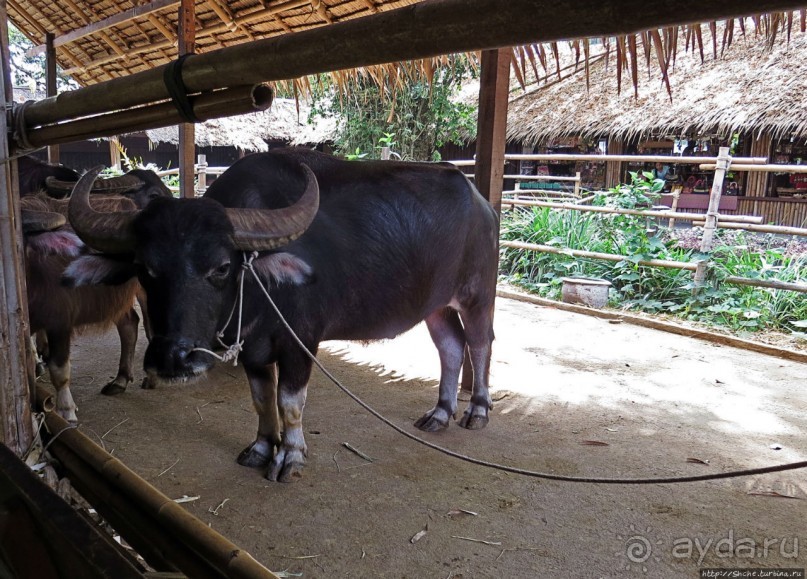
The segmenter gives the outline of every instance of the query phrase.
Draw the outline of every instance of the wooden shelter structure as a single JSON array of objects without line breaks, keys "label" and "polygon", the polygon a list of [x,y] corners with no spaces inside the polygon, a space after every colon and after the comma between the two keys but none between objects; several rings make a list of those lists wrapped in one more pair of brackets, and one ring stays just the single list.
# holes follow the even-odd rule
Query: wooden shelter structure
[{"label": "wooden shelter structure", "polygon": [[[670,93],[658,74],[640,65],[638,83],[632,87],[628,70],[623,72],[620,89],[617,79],[615,49],[607,56],[601,45],[592,56],[587,75],[582,63],[547,76],[548,82],[513,91],[510,102],[507,141],[521,144],[524,152],[560,150],[567,152],[590,152],[584,148],[607,140],[607,152],[616,154],[639,153],[670,156],[670,167],[688,146],[688,154],[715,155],[719,146],[731,146],[735,155],[769,157],[772,163],[807,165],[807,36],[799,31],[802,25],[796,18],[791,35],[782,34],[773,40],[750,26],[742,33],[736,29],[731,44],[723,46],[726,30],[720,26],[703,32],[703,54],[693,40],[685,51],[682,40],[668,68]],[[750,173],[735,171],[724,192],[739,197],[723,210],[728,214],[754,214],[779,225],[802,226],[807,222],[807,179],[797,173]],[[652,169],[653,165],[623,163],[591,164],[589,186],[600,188],[627,181],[627,170]],[[701,171],[695,166],[679,165],[677,170],[683,184],[690,175],[703,182],[702,195],[686,190],[678,207],[705,211],[704,197],[713,173]]]},{"label": "wooden shelter structure", "polygon": [[[695,0],[677,0],[674,12],[664,2],[654,6],[638,0],[605,3],[593,0],[561,5],[540,0],[514,0],[504,3],[493,0],[278,0],[154,0],[147,4],[128,5],[110,0],[0,0],[0,22],[4,28],[8,19],[47,51],[85,87],[15,109],[10,116],[11,138],[0,141],[0,249],[3,267],[0,282],[0,407],[2,442],[21,455],[31,441],[32,367],[28,341],[19,208],[13,155],[32,147],[174,125],[252,111],[272,100],[266,82],[294,81],[306,75],[372,66],[383,70],[399,61],[426,59],[421,69],[428,73],[430,59],[447,53],[482,50],[482,74],[476,184],[496,208],[500,207],[510,46],[571,38],[631,33],[652,27],[795,8],[801,3],[791,0],[722,0],[706,3]],[[0,94],[12,102],[6,45],[0,59]],[[105,479],[97,487],[114,499]],[[0,130],[9,134],[6,116],[1,116]],[[6,30],[0,30],[0,44],[5,44]],[[226,558],[220,563],[226,568],[233,560]],[[175,57],[195,53],[185,59]]]}]

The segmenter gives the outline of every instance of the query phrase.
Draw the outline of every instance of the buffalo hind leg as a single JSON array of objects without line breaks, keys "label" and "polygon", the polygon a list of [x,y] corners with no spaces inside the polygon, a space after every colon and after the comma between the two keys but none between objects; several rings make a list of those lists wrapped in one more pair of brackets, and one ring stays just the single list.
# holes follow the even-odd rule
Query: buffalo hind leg
[{"label": "buffalo hind leg", "polygon": [[468,311],[464,311],[461,315],[473,370],[473,383],[471,400],[459,423],[464,428],[474,430],[484,428],[489,420],[488,414],[492,406],[489,390],[489,376],[493,330],[492,324],[493,310],[492,304],[490,307],[479,307]]},{"label": "buffalo hind leg", "polygon": [[48,368],[51,381],[56,391],[56,409],[58,414],[72,424],[77,424],[76,406],[70,390],[70,377],[71,369],[69,360],[71,332],[48,332],[47,337],[49,345],[49,351]]},{"label": "buffalo hind leg", "polygon": [[425,321],[433,341],[438,350],[441,366],[441,376],[439,386],[439,395],[437,405],[415,422],[415,426],[422,430],[433,432],[448,427],[450,419],[456,417],[458,380],[463,360],[465,344],[464,332],[457,312],[450,308],[444,308],[434,312],[427,317]]},{"label": "buffalo hind leg", "polygon": [[[307,393],[307,386],[313,364],[306,354],[295,347],[292,352],[288,352],[278,361],[278,406],[283,433],[281,442],[266,474],[266,478],[274,481],[289,482],[301,477],[307,454],[307,450],[302,427],[302,419]],[[309,348],[315,353],[317,348]]]},{"label": "buffalo hind leg", "polygon": [[261,368],[247,368],[246,371],[250,386],[254,406],[259,418],[258,430],[256,440],[239,454],[237,461],[241,466],[256,467],[266,467],[273,458],[275,448],[280,446],[281,441],[277,399],[277,364],[270,364]]},{"label": "buffalo hind leg", "polygon": [[101,393],[105,395],[115,395],[124,392],[129,383],[134,379],[133,372],[134,356],[136,347],[139,317],[133,307],[116,323],[121,347],[118,372],[115,378],[101,389]]}]

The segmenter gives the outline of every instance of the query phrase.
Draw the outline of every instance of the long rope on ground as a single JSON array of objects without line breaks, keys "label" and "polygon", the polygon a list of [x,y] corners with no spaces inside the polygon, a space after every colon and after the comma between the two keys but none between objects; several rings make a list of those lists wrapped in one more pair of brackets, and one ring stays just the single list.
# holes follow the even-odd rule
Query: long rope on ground
[{"label": "long rope on ground", "polygon": [[474,458],[433,443],[405,430],[388,419],[367,404],[341,383],[316,357],[303,343],[288,323],[275,304],[251,263],[254,256],[248,259],[245,254],[245,266],[251,273],[278,317],[296,342],[311,359],[314,364],[342,391],[368,412],[400,434],[416,442],[447,455],[472,464],[530,477],[563,482],[599,484],[618,484],[622,485],[641,484],[672,484],[742,477],[807,468],[807,461],[803,461],[758,468],[682,477],[626,478],[583,477],[562,475],[525,469]]}]

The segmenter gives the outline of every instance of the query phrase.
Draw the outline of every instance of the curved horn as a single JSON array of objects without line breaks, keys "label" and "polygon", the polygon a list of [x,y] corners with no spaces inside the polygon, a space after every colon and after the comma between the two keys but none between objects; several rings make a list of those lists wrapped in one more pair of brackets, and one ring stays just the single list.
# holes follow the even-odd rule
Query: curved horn
[{"label": "curved horn", "polygon": [[79,237],[90,247],[108,253],[126,253],[134,250],[134,238],[131,228],[132,219],[137,215],[136,211],[109,213],[98,212],[90,206],[90,193],[93,183],[104,166],[98,166],[88,171],[80,179],[75,186],[71,195],[68,207],[68,217],[71,225]]},{"label": "curved horn", "polygon": [[45,211],[38,211],[21,209],[22,227],[24,233],[36,233],[55,230],[66,223],[66,218],[60,213]]},{"label": "curved horn", "polygon": [[226,208],[227,215],[235,230],[233,241],[237,249],[247,251],[265,251],[284,246],[298,237],[306,230],[313,220],[319,207],[319,188],[314,172],[307,166],[301,163],[306,179],[305,191],[302,196],[294,205],[284,208],[268,210]]},{"label": "curved horn", "polygon": [[45,185],[48,190],[57,190],[62,192],[69,193],[73,188],[76,184],[76,181],[65,181],[57,179],[54,177],[50,176],[45,178]]},{"label": "curved horn", "polygon": [[[122,175],[122,176],[99,179],[94,183],[91,190],[93,193],[100,192],[108,193],[129,191],[143,186],[143,181],[134,175]],[[48,189],[63,191],[71,191],[76,184],[76,181],[65,181],[57,179],[54,177],[47,177],[45,181]]]}]

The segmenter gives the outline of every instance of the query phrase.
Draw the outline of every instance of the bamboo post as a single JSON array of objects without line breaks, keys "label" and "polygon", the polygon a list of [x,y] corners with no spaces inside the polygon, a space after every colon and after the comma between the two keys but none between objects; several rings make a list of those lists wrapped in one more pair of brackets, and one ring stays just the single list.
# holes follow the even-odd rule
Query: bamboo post
[{"label": "bamboo post", "polygon": [[[179,152],[179,173],[180,198],[191,198],[195,197],[194,176],[195,144],[195,127],[193,123],[183,122],[178,126]],[[195,49],[195,5],[194,0],[181,0],[178,21],[178,55],[182,56],[193,53]]]},{"label": "bamboo post", "polygon": [[575,176],[574,187],[574,196],[577,200],[578,199],[580,198],[581,176],[581,172],[577,171]]},{"label": "bamboo post", "polygon": [[[57,66],[55,44],[55,34],[48,32],[46,36],[46,97],[57,96]],[[50,145],[48,148],[48,161],[53,164],[59,163],[60,150],[58,145]]]},{"label": "bamboo post", "polygon": [[110,161],[110,167],[114,167],[119,170],[121,170],[121,165],[120,142],[118,136],[114,136],[109,139]]},{"label": "bamboo post", "polygon": [[[681,187],[676,187],[672,193],[672,201],[671,212],[676,214],[681,192]],[[668,223],[668,228],[671,230],[675,227],[675,217],[671,216]]]},{"label": "bamboo post", "polygon": [[[33,366],[30,349],[28,317],[22,245],[21,223],[19,210],[16,171],[16,163],[0,163],[0,441],[19,456],[23,455],[31,443],[33,434],[32,429],[31,404],[33,391]],[[0,96],[6,104],[12,102],[8,44],[7,13],[5,0],[0,0]],[[0,158],[5,159],[9,157],[7,117],[4,113],[0,119]]]},{"label": "bamboo post", "polygon": [[206,155],[200,153],[197,158],[196,178],[197,186],[196,195],[200,196],[204,194],[207,188],[207,168]]},{"label": "bamboo post", "polygon": [[391,156],[391,152],[389,147],[385,146],[381,148],[381,159],[384,160],[389,160]]},{"label": "bamboo post", "polygon": [[[731,163],[728,147],[720,147],[716,165],[714,179],[710,193],[709,205],[706,213],[704,229],[699,251],[704,254],[710,254],[712,249],[714,234],[717,227],[719,206],[725,174]],[[697,293],[705,283],[709,259],[699,261],[694,277],[695,287],[693,291]]]}]

